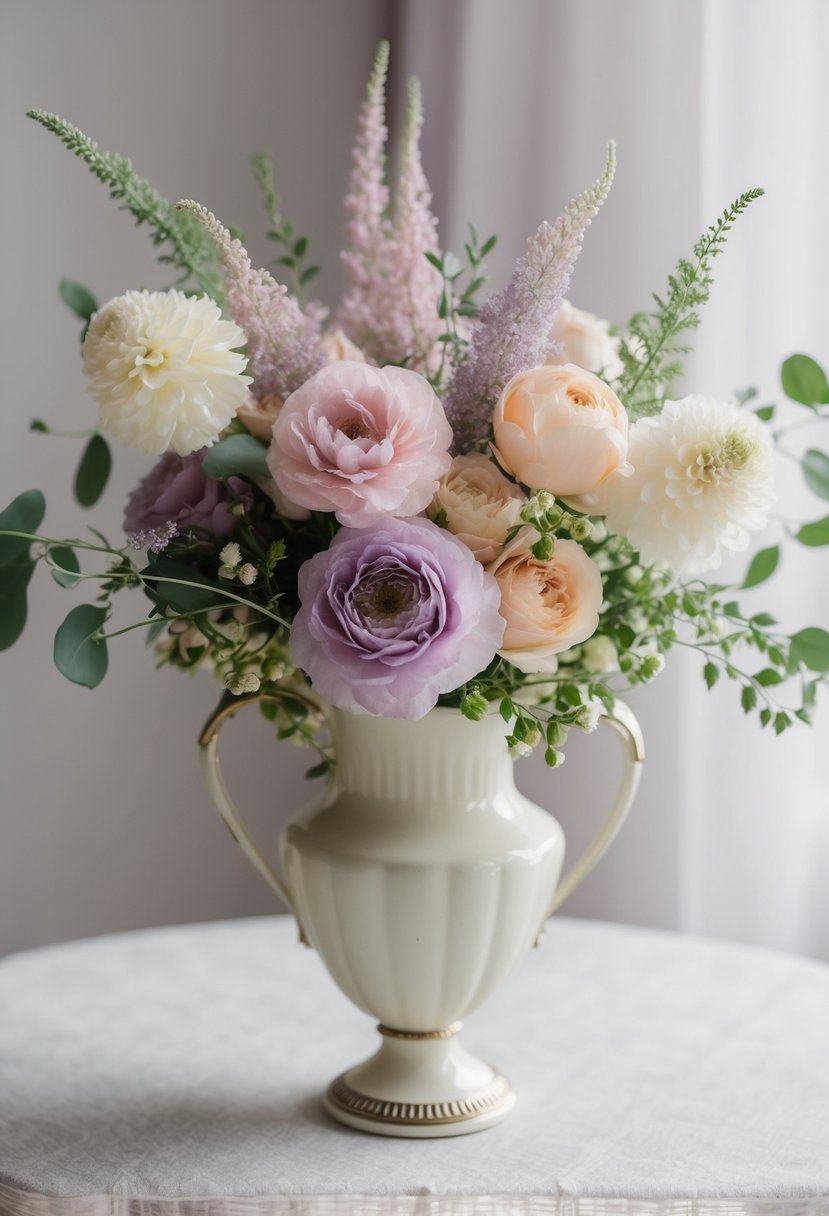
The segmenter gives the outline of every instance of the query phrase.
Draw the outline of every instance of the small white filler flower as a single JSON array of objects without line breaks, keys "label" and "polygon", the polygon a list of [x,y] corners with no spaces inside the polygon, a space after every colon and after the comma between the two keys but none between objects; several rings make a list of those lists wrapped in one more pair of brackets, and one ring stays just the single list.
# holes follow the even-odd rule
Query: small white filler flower
[{"label": "small white filler flower", "polygon": [[640,554],[644,563],[663,563],[682,575],[718,568],[725,554],[746,549],[750,532],[766,526],[768,510],[775,500],[771,442],[758,418],[735,404],[693,395],[678,401],[667,401],[661,415],[637,421],[630,431],[628,459],[635,472],[627,479],[615,476],[604,485],[600,505],[610,531],[624,534]]},{"label": "small white filler flower", "polygon": [[217,305],[207,297],[192,298],[177,290],[152,292],[130,291],[109,301],[93,316],[84,343],[83,358],[91,392],[99,404],[102,427],[128,445],[147,454],[160,454],[170,449],[183,456],[213,443],[248,397],[249,377],[243,375],[247,358],[235,349],[246,344],[245,333],[233,322],[223,319]]}]

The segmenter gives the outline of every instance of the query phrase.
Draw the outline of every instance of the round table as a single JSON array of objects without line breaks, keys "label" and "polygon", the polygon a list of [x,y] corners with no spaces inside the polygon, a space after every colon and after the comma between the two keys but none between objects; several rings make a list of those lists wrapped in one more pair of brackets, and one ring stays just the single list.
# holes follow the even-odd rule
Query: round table
[{"label": "round table", "polygon": [[342,997],[313,952],[298,946],[292,920],[276,917],[109,936],[17,955],[0,963],[0,1211],[6,1216],[387,1216],[518,1216],[681,1213],[829,1214],[829,968],[803,959],[674,934],[563,919],[551,922],[545,943],[466,1025],[465,1043],[507,1072],[519,1094],[516,1112],[501,1125],[475,1135],[442,1140],[394,1140],[354,1132],[329,1120],[320,1101],[329,1079],[373,1049],[374,1025]]}]

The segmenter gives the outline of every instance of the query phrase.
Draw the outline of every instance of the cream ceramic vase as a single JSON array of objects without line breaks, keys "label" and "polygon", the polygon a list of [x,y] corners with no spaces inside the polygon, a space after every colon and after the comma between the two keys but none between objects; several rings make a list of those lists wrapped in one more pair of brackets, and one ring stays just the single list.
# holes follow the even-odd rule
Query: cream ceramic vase
[{"label": "cream ceramic vase", "polygon": [[592,869],[621,826],[635,794],[643,758],[641,732],[630,710],[621,705],[605,720],[625,737],[625,767],[614,807],[591,846],[561,882],[565,839],[557,821],[518,792],[505,736],[509,730],[497,713],[475,724],[454,710],[438,708],[417,722],[327,711],[336,759],[335,773],[322,797],[287,823],[279,843],[285,878],[280,878],[252,840],[226,790],[217,761],[218,733],[223,721],[240,707],[235,704],[210,720],[201,739],[205,781],[224,820],[249,859],[288,905],[298,922],[301,939],[318,951],[337,984],[355,1005],[379,1020],[381,1043],[376,1055],[334,1079],[324,1099],[328,1111],[341,1122],[368,1132],[405,1137],[451,1136],[483,1129],[506,1117],[516,1100],[506,1077],[466,1052],[459,1041],[460,1019],[478,1007],[539,939],[545,920]]}]

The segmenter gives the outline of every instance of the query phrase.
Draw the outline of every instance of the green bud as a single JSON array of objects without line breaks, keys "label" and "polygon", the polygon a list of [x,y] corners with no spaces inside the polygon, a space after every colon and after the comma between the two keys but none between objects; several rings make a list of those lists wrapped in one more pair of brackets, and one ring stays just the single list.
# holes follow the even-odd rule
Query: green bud
[{"label": "green bud", "polygon": [[472,688],[462,699],[460,708],[463,715],[467,718],[473,721],[480,721],[485,717],[489,709],[489,703],[485,697],[478,688]]},{"label": "green bud", "polygon": [[534,558],[539,561],[548,561],[552,558],[554,550],[554,540],[552,536],[548,535],[542,535],[540,539],[533,544],[531,550]]},{"label": "green bud", "polygon": [[580,518],[573,518],[569,528],[570,535],[574,541],[580,542],[586,540],[591,536],[593,528],[591,522],[586,518],[582,517]]},{"label": "green bud", "polygon": [[548,766],[555,769],[564,763],[565,757],[563,752],[549,746],[545,751],[545,761]]}]

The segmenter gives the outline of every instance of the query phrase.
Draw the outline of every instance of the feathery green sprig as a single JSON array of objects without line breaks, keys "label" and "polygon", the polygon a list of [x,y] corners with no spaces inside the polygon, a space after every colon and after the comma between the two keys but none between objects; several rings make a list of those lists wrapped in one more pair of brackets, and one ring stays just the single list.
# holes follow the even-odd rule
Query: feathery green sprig
[{"label": "feathery green sprig", "polygon": [[740,195],[695,243],[692,259],[682,258],[668,281],[668,291],[665,297],[654,294],[656,311],[634,314],[628,326],[628,336],[622,343],[620,353],[625,368],[617,386],[619,395],[632,419],[652,415],[660,411],[669,384],[683,372],[683,357],[692,348],[679,340],[682,334],[697,327],[700,321],[699,308],[708,301],[712,283],[712,261],[722,250],[734,221],[752,202],[765,192],[757,187]]},{"label": "feathery green sprig", "polygon": [[93,140],[72,124],[49,112],[31,110],[27,115],[55,134],[68,149],[86,164],[96,177],[109,187],[110,195],[135,217],[137,225],[147,224],[154,246],[168,246],[168,251],[159,256],[159,261],[176,267],[182,272],[179,285],[192,277],[199,288],[215,298],[218,294],[217,257],[212,241],[198,222],[188,212],[177,212],[172,204],[135,171],[129,159],[117,154],[102,151]]}]

